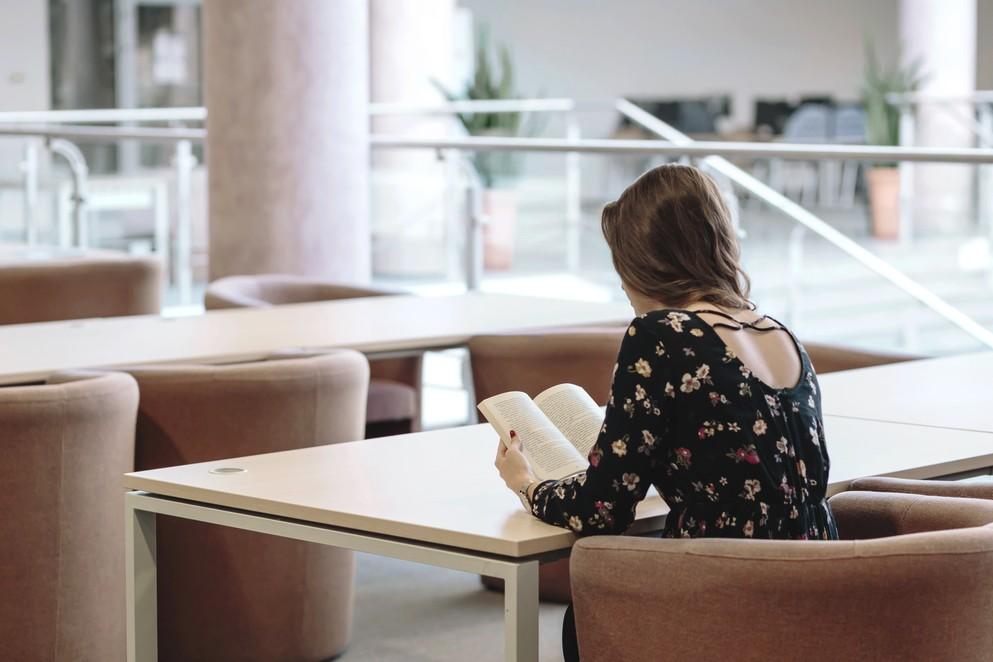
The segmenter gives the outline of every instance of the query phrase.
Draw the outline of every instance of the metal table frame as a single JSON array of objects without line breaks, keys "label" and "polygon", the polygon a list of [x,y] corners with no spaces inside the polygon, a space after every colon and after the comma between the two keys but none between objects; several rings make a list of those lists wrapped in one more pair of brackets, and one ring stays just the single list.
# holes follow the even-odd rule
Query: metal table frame
[{"label": "metal table frame", "polygon": [[160,514],[420,563],[503,579],[505,583],[504,609],[505,659],[509,661],[538,662],[539,609],[538,578],[539,562],[565,557],[569,548],[525,557],[507,557],[322,525],[167,497],[141,491],[130,491],[125,496],[126,591],[127,617],[127,662],[149,662],[157,659],[157,613],[156,516]]}]

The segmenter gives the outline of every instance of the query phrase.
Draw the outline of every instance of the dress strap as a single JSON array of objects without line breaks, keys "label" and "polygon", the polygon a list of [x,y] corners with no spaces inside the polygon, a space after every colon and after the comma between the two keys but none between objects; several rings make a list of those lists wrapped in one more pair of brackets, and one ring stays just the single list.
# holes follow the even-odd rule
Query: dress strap
[{"label": "dress strap", "polygon": [[[713,309],[700,309],[693,311],[697,314],[707,314],[714,315],[728,320],[734,324],[723,322],[716,322],[711,325],[714,327],[719,327],[728,328],[734,330],[750,329],[759,332],[765,332],[779,330],[787,330],[785,326],[777,320],[768,315],[764,315],[752,322],[748,322],[740,320],[725,312]],[[769,321],[773,322],[778,326],[756,326],[765,321]]]}]

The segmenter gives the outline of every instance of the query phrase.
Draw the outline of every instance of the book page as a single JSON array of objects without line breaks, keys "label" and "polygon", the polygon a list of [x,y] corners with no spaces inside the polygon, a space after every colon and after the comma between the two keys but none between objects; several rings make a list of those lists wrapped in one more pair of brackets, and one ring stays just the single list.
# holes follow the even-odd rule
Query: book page
[{"label": "book page", "polygon": [[534,403],[563,434],[585,459],[596,442],[603,423],[604,415],[603,410],[583,388],[573,384],[561,384],[545,390],[534,398]]},{"label": "book page", "polygon": [[515,430],[521,439],[524,454],[539,479],[558,479],[586,469],[588,463],[548,418],[524,392],[508,392],[486,399],[478,405],[478,409],[497,431],[504,442],[509,441],[509,430]]}]

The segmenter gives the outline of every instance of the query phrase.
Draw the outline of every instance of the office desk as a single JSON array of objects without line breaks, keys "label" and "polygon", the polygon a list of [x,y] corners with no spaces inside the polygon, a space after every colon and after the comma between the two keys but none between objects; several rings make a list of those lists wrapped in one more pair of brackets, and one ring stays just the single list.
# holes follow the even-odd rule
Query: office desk
[{"label": "office desk", "polygon": [[908,362],[828,374],[820,377],[823,411],[828,415],[988,432],[993,432],[993,351]]},{"label": "office desk", "polygon": [[[536,660],[538,647],[538,563],[566,555],[575,538],[568,530],[543,524],[524,511],[518,498],[504,486],[493,466],[498,437],[489,425],[478,425],[127,474],[124,486],[135,491],[127,494],[128,646],[130,660],[155,660],[155,514],[165,514],[502,578],[505,583],[505,648],[507,660]],[[640,504],[637,530],[660,529],[668,508],[657,495]],[[212,474],[210,470],[229,467],[245,469],[244,473]]]},{"label": "office desk", "polygon": [[[156,659],[155,518],[158,513],[492,576],[505,579],[505,655],[508,660],[537,660],[538,643],[538,562],[565,556],[576,538],[569,531],[542,523],[523,511],[517,497],[505,488],[492,465],[498,438],[489,425],[479,425],[132,473],[125,476],[127,521],[128,631],[128,660]],[[879,474],[924,478],[993,466],[993,434],[831,417],[824,422],[833,465],[830,493],[844,490],[853,478]],[[661,529],[668,508],[657,495],[640,503],[634,533]],[[237,473],[210,473],[224,468],[245,470]],[[944,443],[934,444],[936,432]]]},{"label": "office desk", "polygon": [[276,350],[289,347],[350,348],[369,354],[431,350],[464,344],[472,335],[560,326],[627,323],[634,315],[628,304],[579,302],[487,293],[471,293],[442,297],[386,296],[251,309],[218,310],[191,317],[140,316],[0,326],[0,385],[44,380],[50,374],[59,370],[187,361],[219,363],[258,359]]},{"label": "office desk", "polygon": [[81,259],[133,259],[135,256],[117,251],[112,251],[88,248],[76,248],[45,245],[29,246],[24,244],[0,243],[0,266],[30,266],[36,263],[69,262]]}]

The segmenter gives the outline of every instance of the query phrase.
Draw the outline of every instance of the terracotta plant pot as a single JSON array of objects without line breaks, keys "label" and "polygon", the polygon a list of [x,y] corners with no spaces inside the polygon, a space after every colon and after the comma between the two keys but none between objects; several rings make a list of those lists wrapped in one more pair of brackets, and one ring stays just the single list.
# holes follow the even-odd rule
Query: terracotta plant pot
[{"label": "terracotta plant pot", "polygon": [[900,222],[900,190],[899,170],[895,167],[876,167],[868,170],[867,176],[873,235],[878,238],[885,239],[895,239],[899,238]]},{"label": "terracotta plant pot", "polygon": [[517,213],[517,191],[506,189],[485,189],[482,195],[482,209],[486,222],[483,227],[483,242],[484,270],[502,270],[509,269],[513,258],[514,238]]}]

